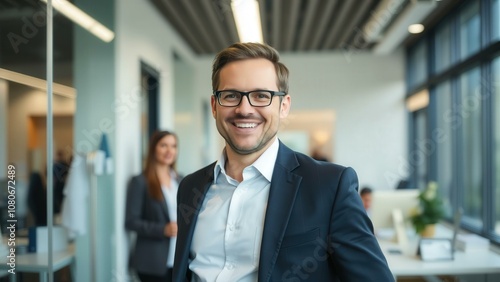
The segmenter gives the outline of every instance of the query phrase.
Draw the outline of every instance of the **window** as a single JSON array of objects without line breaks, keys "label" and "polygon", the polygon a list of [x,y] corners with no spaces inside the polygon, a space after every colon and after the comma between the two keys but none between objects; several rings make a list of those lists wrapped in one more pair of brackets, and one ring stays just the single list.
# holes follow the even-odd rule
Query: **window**
[{"label": "window", "polygon": [[[435,28],[429,27],[428,36],[424,36],[407,48],[407,96],[418,95],[422,88],[432,89],[427,109],[410,114],[410,161],[419,143],[427,135],[432,144],[427,143],[430,152],[424,162],[414,162],[411,179],[421,187],[425,180],[434,180],[438,182],[439,189],[445,205],[446,219],[452,220],[454,212],[461,207],[464,211],[461,227],[485,237],[500,245],[500,57],[496,45],[500,40],[500,0],[471,0],[463,1],[450,12],[447,18],[436,24]],[[426,62],[431,63],[430,73],[426,73]]]},{"label": "window", "polygon": [[450,66],[451,60],[451,31],[450,24],[447,22],[438,28],[435,34],[435,45],[434,49],[435,55],[435,62],[434,73],[439,73],[446,69],[446,68]]},{"label": "window", "polygon": [[453,191],[453,166],[452,162],[453,152],[452,142],[454,131],[453,133],[452,127],[455,123],[452,123],[454,115],[452,107],[451,85],[449,81],[447,81],[437,86],[435,91],[436,99],[436,128],[433,129],[432,133],[433,139],[436,145],[437,163],[436,170],[437,168],[437,179],[440,194],[444,202],[446,217],[451,218],[453,213],[451,199],[454,198]]},{"label": "window", "polygon": [[460,59],[466,59],[471,55],[475,53],[480,50],[481,35],[480,24],[479,5],[478,1],[475,1],[472,3],[463,10],[460,16]]},{"label": "window", "polygon": [[427,176],[428,161],[430,153],[426,145],[428,140],[427,131],[427,109],[425,108],[414,113],[414,129],[415,141],[412,148],[409,161],[411,166],[415,171],[416,178],[414,182],[417,188],[421,188],[422,189],[426,187],[428,181]]},{"label": "window", "polygon": [[494,186],[496,190],[494,194],[496,199],[495,203],[496,203],[494,216],[495,224],[495,233],[500,236],[500,132],[499,128],[500,124],[500,57],[498,57],[494,60],[493,67],[493,86],[492,88],[494,92],[493,94],[494,108],[493,110],[494,116],[493,126],[494,130],[493,134],[494,134],[493,141],[495,150],[494,157],[494,166],[495,172],[493,173],[494,181],[493,179]]},{"label": "window", "polygon": [[490,18],[491,28],[492,34],[492,38],[495,42],[500,40],[500,20],[499,22],[500,14],[500,0],[493,0],[492,3],[492,7],[491,11],[492,11]]},{"label": "window", "polygon": [[482,163],[481,150],[482,146],[481,105],[482,100],[481,93],[480,68],[477,67],[465,73],[460,78],[460,101],[458,105],[458,111],[461,121],[461,139],[462,145],[461,150],[462,154],[461,181],[459,181],[463,187],[462,207],[464,208],[464,214],[473,226],[480,228],[482,224],[482,189],[483,185],[482,172]]},{"label": "window", "polygon": [[408,72],[408,77],[407,81],[409,82],[409,88],[413,89],[421,84],[426,81],[427,75],[427,45],[425,41],[422,41],[416,45],[410,52],[409,59],[409,63],[412,67]]}]

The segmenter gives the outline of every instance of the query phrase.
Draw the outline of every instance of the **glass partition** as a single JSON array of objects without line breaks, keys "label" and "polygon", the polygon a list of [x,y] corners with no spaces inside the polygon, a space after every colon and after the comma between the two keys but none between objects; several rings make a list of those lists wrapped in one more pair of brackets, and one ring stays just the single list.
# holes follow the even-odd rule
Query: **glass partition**
[{"label": "glass partition", "polygon": [[[10,235],[6,229],[8,222],[12,217],[9,213],[8,199],[14,195],[7,189],[6,176],[12,181],[8,184],[15,189],[15,211],[16,256],[29,252],[44,252],[42,248],[47,248],[48,242],[34,248],[28,237],[30,232],[36,232],[35,226],[43,230],[48,223],[48,210],[52,209],[55,216],[51,219],[54,225],[59,225],[63,197],[63,190],[73,152],[73,121],[76,105],[76,92],[73,86],[72,66],[73,54],[73,23],[59,13],[54,13],[53,22],[53,56],[52,61],[47,55],[48,42],[47,37],[48,26],[47,15],[47,5],[41,1],[2,1],[0,17],[0,35],[2,39],[0,45],[0,179],[1,186],[0,224],[3,236]],[[47,62],[53,62],[53,87],[52,106],[49,110],[47,91]],[[49,136],[47,123],[48,119],[53,121],[51,126],[53,134]],[[69,274],[64,270],[64,274],[58,274],[58,279],[69,279]],[[52,191],[53,201],[48,200],[46,191]],[[48,180],[48,171],[52,171],[52,186]],[[48,155],[47,146],[54,148],[52,156]],[[46,160],[50,158],[54,159],[49,166]]]}]

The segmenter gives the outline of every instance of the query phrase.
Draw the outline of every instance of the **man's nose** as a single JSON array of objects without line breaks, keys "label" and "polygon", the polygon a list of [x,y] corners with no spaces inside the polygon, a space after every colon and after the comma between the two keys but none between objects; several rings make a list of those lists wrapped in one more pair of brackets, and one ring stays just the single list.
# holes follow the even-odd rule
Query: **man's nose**
[{"label": "man's nose", "polygon": [[248,95],[244,95],[246,96],[243,96],[241,101],[239,105],[237,107],[237,111],[242,112],[246,112],[253,111],[254,107],[250,104],[249,98],[250,99]]}]

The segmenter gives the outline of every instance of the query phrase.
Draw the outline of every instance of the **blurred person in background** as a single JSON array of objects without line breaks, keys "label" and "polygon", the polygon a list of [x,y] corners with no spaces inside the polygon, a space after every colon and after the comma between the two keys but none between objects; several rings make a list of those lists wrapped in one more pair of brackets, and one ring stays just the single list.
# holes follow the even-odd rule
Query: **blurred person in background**
[{"label": "blurred person in background", "polygon": [[362,200],[363,204],[364,207],[368,214],[370,214],[369,213],[371,206],[373,194],[373,190],[371,188],[364,186],[360,191],[360,196]]},{"label": "blurred person in background", "polygon": [[167,131],[154,132],[150,140],[144,172],[132,178],[128,186],[126,208],[126,218],[125,225],[126,229],[137,234],[136,243],[130,258],[130,265],[137,273],[142,282],[167,282],[172,281],[172,269],[173,265],[177,232],[177,206],[176,201],[178,186],[182,178],[175,169],[178,151],[177,146],[178,142],[177,137],[174,133]]}]

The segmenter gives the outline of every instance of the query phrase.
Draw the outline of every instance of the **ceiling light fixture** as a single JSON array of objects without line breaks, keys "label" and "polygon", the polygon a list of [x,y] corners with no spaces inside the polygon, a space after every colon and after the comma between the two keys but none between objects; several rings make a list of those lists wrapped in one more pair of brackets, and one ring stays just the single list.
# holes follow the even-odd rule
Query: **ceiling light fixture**
[{"label": "ceiling light fixture", "polygon": [[415,112],[424,108],[428,107],[429,103],[429,90],[425,89],[419,92],[415,94],[414,94],[406,99],[406,108],[411,112]]},{"label": "ceiling light fixture", "polygon": [[408,31],[413,34],[417,34],[423,32],[425,28],[424,27],[422,24],[413,24],[408,27]]},{"label": "ceiling light fixture", "polygon": [[436,8],[438,4],[434,1],[422,0],[414,0],[410,1],[407,1],[408,3],[398,14],[393,23],[388,27],[380,41],[374,46],[373,51],[376,54],[390,54],[399,47],[408,35],[408,28],[411,24],[423,22]]},{"label": "ceiling light fixture", "polygon": [[261,21],[260,15],[259,4],[256,0],[231,0],[231,6],[234,18],[236,24],[240,42],[254,42],[263,43],[263,39]]},{"label": "ceiling light fixture", "polygon": [[[58,11],[74,22],[90,32],[105,42],[111,42],[114,38],[114,32],[113,32],[96,20],[69,2],[65,0],[57,0],[52,2],[52,6]],[[46,3],[48,0],[40,0]]]},{"label": "ceiling light fixture", "polygon": [[[3,79],[28,86],[46,91],[47,89],[47,85],[46,80],[41,79],[31,76],[0,68],[0,79]],[[53,83],[53,92],[58,95],[73,99],[75,99],[77,94],[75,88],[56,83]]]}]

